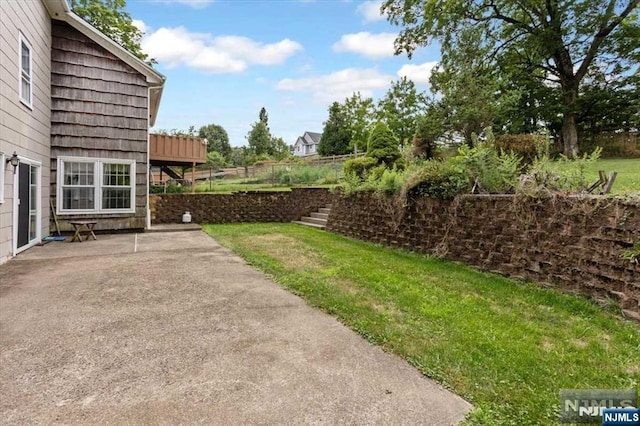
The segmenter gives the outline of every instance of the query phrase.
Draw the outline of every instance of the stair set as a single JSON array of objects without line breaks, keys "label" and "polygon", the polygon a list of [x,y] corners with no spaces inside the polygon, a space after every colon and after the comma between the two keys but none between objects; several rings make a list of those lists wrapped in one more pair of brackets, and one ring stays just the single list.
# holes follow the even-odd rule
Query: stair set
[{"label": "stair set", "polygon": [[310,216],[306,216],[302,217],[300,221],[293,221],[293,223],[312,227],[320,229],[325,229],[327,222],[331,209],[331,205],[321,208],[316,212],[310,213]]}]

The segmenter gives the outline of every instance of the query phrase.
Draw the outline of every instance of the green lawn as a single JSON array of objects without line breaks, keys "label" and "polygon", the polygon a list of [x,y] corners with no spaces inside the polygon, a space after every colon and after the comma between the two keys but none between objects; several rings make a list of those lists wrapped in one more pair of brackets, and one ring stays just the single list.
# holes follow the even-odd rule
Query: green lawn
[{"label": "green lawn", "polygon": [[603,170],[608,174],[615,170],[618,174],[614,183],[612,192],[618,194],[640,193],[640,159],[601,159],[588,166],[587,173],[589,183],[595,182],[598,178],[598,171]]},{"label": "green lawn", "polygon": [[321,187],[328,188],[332,188],[336,186],[336,184],[324,184],[292,185],[274,185],[270,183],[255,183],[255,181],[238,179],[236,180],[220,180],[213,182],[202,182],[197,184],[196,188],[196,192],[218,193],[229,193],[247,191],[265,191],[269,192],[274,191],[290,191],[292,187],[311,187],[316,188]]},{"label": "green lawn", "polygon": [[634,388],[640,383],[640,325],[623,320],[583,298],[477,271],[459,264],[383,247],[291,224],[242,224],[238,225],[206,225],[205,231],[307,302],[328,312],[372,342],[405,358],[425,374],[473,403],[476,408],[467,421],[471,424],[522,425],[524,417],[533,425],[557,423],[560,388]]}]

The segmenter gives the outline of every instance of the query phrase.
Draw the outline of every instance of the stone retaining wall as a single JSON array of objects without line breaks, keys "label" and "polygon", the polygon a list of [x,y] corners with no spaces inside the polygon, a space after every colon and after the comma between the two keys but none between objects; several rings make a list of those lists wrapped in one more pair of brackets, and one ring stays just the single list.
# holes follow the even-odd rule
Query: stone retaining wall
[{"label": "stone retaining wall", "polygon": [[331,203],[333,196],[328,190],[321,188],[295,188],[290,191],[266,192],[242,192],[230,194],[158,194],[150,195],[151,212],[153,224],[168,224],[181,222],[183,213],[189,211],[195,223],[273,222],[288,222],[299,219]]},{"label": "stone retaining wall", "polygon": [[351,237],[420,252],[435,254],[484,269],[515,277],[527,279],[564,290],[616,301],[628,316],[640,321],[640,266],[621,258],[622,251],[629,250],[633,242],[640,241],[640,201],[629,201],[600,197],[557,197],[543,200],[519,199],[513,196],[463,196],[454,201],[446,202],[422,197],[408,200],[404,206],[370,193],[359,193],[352,196],[337,196],[326,229]]}]

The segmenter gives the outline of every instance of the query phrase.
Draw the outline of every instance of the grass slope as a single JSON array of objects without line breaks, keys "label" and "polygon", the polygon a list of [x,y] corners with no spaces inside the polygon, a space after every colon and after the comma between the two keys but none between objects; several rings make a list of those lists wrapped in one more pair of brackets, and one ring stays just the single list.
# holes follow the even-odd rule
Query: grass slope
[{"label": "grass slope", "polygon": [[618,173],[611,192],[618,194],[629,194],[631,193],[640,194],[640,159],[600,159],[587,167],[586,173],[589,183],[595,182],[598,178],[598,171],[603,170],[608,174],[614,170]]},{"label": "grass slope", "polygon": [[640,326],[620,319],[583,298],[477,271],[459,264],[383,247],[291,224],[241,224],[237,225],[207,225],[204,229],[219,242],[228,247],[309,303],[335,316],[369,340],[405,358],[428,376],[467,399],[477,407],[468,420],[470,424],[523,425],[554,424],[558,422],[560,388],[635,388],[640,381]]}]

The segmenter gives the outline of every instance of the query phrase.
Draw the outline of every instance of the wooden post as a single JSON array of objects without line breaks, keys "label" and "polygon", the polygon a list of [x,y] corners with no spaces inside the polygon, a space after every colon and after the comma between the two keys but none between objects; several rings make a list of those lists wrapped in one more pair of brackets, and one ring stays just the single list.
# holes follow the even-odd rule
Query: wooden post
[{"label": "wooden post", "polygon": [[195,169],[196,165],[195,160],[192,164],[192,193],[195,193],[195,187],[196,183],[195,176]]}]

